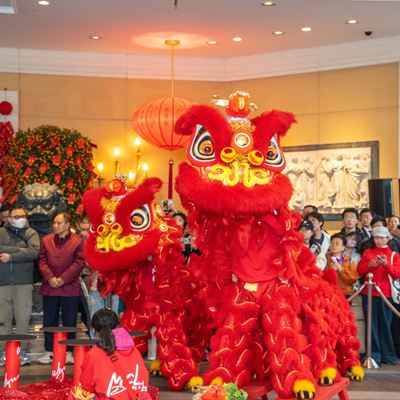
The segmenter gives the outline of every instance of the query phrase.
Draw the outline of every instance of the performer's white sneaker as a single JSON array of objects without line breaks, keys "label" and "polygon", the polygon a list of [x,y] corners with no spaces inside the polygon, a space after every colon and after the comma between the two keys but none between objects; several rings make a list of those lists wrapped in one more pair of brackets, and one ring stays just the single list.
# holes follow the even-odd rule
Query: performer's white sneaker
[{"label": "performer's white sneaker", "polygon": [[6,359],[5,355],[5,351],[2,351],[0,355],[0,367],[3,367],[5,364]]},{"label": "performer's white sneaker", "polygon": [[69,364],[73,364],[74,362],[74,358],[72,352],[67,352],[66,355],[66,363]]},{"label": "performer's white sneaker", "polygon": [[156,329],[157,328],[153,326],[150,331],[151,335],[150,340],[149,338],[147,342],[148,344],[148,350],[147,359],[151,361],[153,361],[157,359],[157,340],[155,336]]},{"label": "performer's white sneaker", "polygon": [[46,351],[44,355],[37,360],[39,364],[48,364],[52,363],[53,355],[53,353],[48,351]]}]

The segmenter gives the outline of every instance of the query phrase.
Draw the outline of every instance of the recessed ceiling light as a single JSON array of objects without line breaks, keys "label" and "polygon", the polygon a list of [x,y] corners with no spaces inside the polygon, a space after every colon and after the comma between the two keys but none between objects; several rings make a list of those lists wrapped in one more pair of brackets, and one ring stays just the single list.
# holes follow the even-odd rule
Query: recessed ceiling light
[{"label": "recessed ceiling light", "polygon": [[275,6],[276,4],[275,2],[271,1],[264,1],[264,2],[260,4],[263,6]]},{"label": "recessed ceiling light", "polygon": [[311,27],[305,26],[307,27],[303,27],[302,26],[301,31],[305,32],[309,32],[313,29]]},{"label": "recessed ceiling light", "polygon": [[89,39],[96,40],[100,40],[101,38],[101,36],[97,35],[93,35],[89,36]]},{"label": "recessed ceiling light", "polygon": [[218,44],[218,41],[214,40],[211,40],[207,41],[207,44],[210,45],[214,45]]},{"label": "recessed ceiling light", "polygon": [[46,6],[50,4],[50,2],[46,0],[41,0],[37,2],[39,3],[37,4],[45,6],[46,4]]},{"label": "recessed ceiling light", "polygon": [[347,20],[346,23],[346,24],[350,24],[350,25],[354,24],[358,24],[359,22],[360,21],[353,19],[349,19],[351,20]]},{"label": "recessed ceiling light", "polygon": [[232,40],[236,42],[241,42],[243,39],[240,37],[233,37]]},{"label": "recessed ceiling light", "polygon": [[271,33],[274,35],[280,36],[285,34],[285,32],[283,31],[275,31]]}]

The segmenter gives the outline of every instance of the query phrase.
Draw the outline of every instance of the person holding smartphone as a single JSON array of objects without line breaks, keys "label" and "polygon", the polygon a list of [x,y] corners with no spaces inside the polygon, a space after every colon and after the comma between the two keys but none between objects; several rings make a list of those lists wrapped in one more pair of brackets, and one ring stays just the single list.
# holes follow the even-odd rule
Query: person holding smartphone
[{"label": "person holding smartphone", "polygon": [[354,292],[354,284],[359,277],[356,264],[346,252],[346,237],[340,233],[336,233],[331,237],[330,246],[330,250],[327,255],[327,260],[328,262],[327,269],[332,269],[336,272],[338,279],[338,286],[346,297],[350,297]]},{"label": "person holding smartphone", "polygon": [[[388,245],[389,237],[389,230],[383,226],[372,229],[372,235],[374,242],[374,247],[365,250],[358,265],[358,271],[359,275],[366,275],[373,272],[373,280],[380,288],[384,296],[391,302],[391,284],[389,278],[389,274],[393,279],[400,278],[400,258],[399,254],[391,250]],[[392,313],[381,298],[376,290],[375,286],[372,287],[372,342],[371,355],[378,364],[397,364],[397,358],[391,332]],[[367,324],[367,295],[368,289],[366,286],[362,293],[362,303],[365,323]]]}]

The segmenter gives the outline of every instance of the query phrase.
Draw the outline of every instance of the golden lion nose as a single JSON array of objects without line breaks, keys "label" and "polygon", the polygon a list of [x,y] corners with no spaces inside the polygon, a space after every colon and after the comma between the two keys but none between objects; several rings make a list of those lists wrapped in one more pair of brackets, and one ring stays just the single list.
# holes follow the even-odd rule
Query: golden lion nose
[{"label": "golden lion nose", "polygon": [[116,234],[114,235],[118,235],[122,233],[122,227],[119,223],[115,223],[111,225],[110,232]]},{"label": "golden lion nose", "polygon": [[[220,156],[223,162],[229,164],[239,157],[238,153],[237,152],[234,148],[230,147],[226,147],[222,149]],[[258,150],[251,150],[247,155],[247,160],[254,166],[259,166],[263,163],[265,158],[264,157],[262,153]],[[246,159],[246,154],[242,154],[244,155],[240,155],[241,159]]]},{"label": "golden lion nose", "polygon": [[108,226],[104,224],[99,224],[96,230],[98,235],[101,236],[105,236],[107,235],[109,231],[109,227]]},{"label": "golden lion nose", "polygon": [[97,234],[102,237],[104,237],[110,234],[118,235],[122,233],[123,228],[122,227],[119,223],[113,223],[110,227],[105,224],[102,224],[98,225],[97,230]]},{"label": "golden lion nose", "polygon": [[253,150],[249,153],[248,154],[248,159],[251,164],[255,166],[257,166],[261,165],[264,161],[264,157],[262,153],[258,150]]},{"label": "golden lion nose", "polygon": [[224,161],[226,163],[230,163],[236,158],[237,154],[236,150],[231,147],[226,147],[222,149],[220,156],[223,162]]}]

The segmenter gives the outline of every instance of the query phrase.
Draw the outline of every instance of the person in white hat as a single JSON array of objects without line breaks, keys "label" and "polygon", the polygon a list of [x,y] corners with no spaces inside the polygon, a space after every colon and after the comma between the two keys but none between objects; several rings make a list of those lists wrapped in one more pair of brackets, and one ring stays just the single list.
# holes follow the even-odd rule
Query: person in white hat
[{"label": "person in white hat", "polygon": [[[379,226],[372,230],[372,235],[375,247],[365,250],[357,267],[359,275],[366,275],[373,272],[373,280],[379,287],[386,298],[392,302],[391,295],[391,283],[389,279],[389,275],[394,279],[400,277],[400,255],[389,248],[388,243],[390,234],[387,228],[383,226]],[[381,363],[393,365],[398,363],[391,333],[392,312],[380,297],[374,285],[372,291],[372,340],[371,357],[380,365]],[[362,303],[365,321],[367,324],[367,286],[362,293]]]}]

